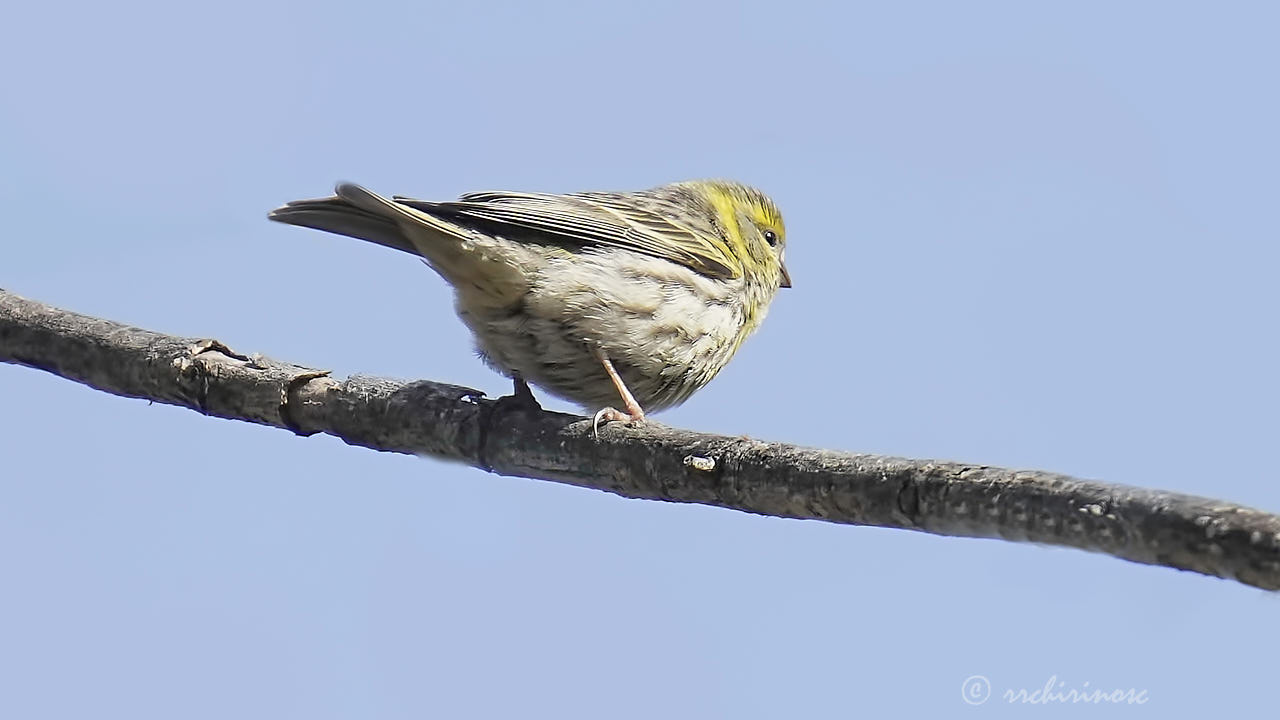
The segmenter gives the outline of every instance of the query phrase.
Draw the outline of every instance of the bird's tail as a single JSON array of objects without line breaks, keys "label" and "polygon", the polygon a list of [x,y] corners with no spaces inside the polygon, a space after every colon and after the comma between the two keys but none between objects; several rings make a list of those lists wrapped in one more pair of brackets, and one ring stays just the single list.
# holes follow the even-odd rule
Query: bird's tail
[{"label": "bird's tail", "polygon": [[400,220],[421,223],[421,218],[411,216],[413,211],[357,185],[344,183],[337,186],[334,197],[293,201],[270,212],[268,218],[278,222],[321,230],[364,240],[419,256],[419,250],[404,232]]},{"label": "bird's tail", "polygon": [[462,292],[480,292],[471,303],[505,306],[519,300],[528,285],[518,266],[508,261],[502,252],[487,252],[474,241],[483,239],[466,228],[429,212],[434,204],[415,200],[410,204],[387,198],[354,184],[344,183],[336,187],[334,197],[294,201],[272,211],[268,217],[275,221],[345,235],[399,250],[422,258],[438,273]]}]

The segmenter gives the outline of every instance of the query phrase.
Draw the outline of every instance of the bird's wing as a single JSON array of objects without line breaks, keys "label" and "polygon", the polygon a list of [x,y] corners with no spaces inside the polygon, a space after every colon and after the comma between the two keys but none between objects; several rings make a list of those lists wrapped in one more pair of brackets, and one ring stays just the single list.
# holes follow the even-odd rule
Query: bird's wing
[{"label": "bird's wing", "polygon": [[524,241],[574,247],[604,246],[625,249],[680,264],[708,277],[726,279],[742,277],[742,267],[718,233],[707,231],[700,232],[671,217],[676,207],[651,199],[644,203],[634,202],[609,193],[586,193],[566,195],[502,192],[484,192],[465,195],[457,202],[429,202],[395,196],[395,202],[467,227]]}]

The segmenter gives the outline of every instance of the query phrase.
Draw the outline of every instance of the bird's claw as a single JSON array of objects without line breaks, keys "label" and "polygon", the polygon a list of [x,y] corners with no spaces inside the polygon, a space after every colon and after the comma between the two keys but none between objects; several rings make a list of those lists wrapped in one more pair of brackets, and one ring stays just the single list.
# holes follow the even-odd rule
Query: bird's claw
[{"label": "bird's claw", "polygon": [[606,407],[596,412],[593,417],[592,427],[594,439],[599,440],[599,427],[601,423],[618,422],[636,423],[644,420],[644,416],[643,412],[633,414],[629,414],[610,407]]}]

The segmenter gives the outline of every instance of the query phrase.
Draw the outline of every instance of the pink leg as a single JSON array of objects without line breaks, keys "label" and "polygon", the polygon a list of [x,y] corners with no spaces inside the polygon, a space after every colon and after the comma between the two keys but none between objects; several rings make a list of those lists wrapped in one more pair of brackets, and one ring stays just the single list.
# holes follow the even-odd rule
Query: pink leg
[{"label": "pink leg", "polygon": [[598,438],[598,429],[601,422],[619,421],[624,422],[638,422],[643,420],[645,416],[643,410],[625,384],[606,354],[601,349],[596,349],[595,353],[621,396],[626,412],[619,411],[611,407],[607,407],[597,412],[593,419],[593,432]]}]

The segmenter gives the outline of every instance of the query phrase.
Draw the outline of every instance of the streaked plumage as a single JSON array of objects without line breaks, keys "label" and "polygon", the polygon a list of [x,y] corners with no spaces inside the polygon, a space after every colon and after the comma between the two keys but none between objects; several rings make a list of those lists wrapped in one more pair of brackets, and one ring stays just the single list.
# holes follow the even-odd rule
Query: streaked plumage
[{"label": "streaked plumage", "polygon": [[[496,370],[591,409],[605,408],[603,419],[641,419],[644,409],[655,411],[678,405],[713,378],[761,321],[779,286],[791,286],[782,260],[786,237],[781,216],[772,201],[758,190],[730,181],[694,181],[630,193],[587,192],[562,195],[504,192],[471,193],[453,202],[431,202],[396,196],[390,200],[353,184],[338,185],[335,197],[291,202],[269,214],[272,220],[348,235],[418,255],[455,288],[457,312],[475,336],[480,355]],[[608,366],[615,368],[625,389],[609,378]],[[624,414],[606,407],[621,401],[628,408]],[[626,388],[637,402],[627,402]]]}]

